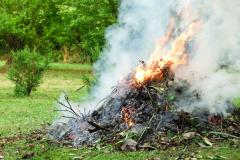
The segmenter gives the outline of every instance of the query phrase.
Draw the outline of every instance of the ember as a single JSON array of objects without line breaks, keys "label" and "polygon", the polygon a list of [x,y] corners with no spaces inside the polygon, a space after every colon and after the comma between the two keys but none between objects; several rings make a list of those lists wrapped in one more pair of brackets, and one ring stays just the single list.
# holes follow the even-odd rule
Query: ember
[{"label": "ember", "polygon": [[132,127],[135,123],[134,117],[135,109],[136,108],[130,107],[123,107],[121,111],[122,119],[124,122],[125,123],[129,126],[127,127]]}]

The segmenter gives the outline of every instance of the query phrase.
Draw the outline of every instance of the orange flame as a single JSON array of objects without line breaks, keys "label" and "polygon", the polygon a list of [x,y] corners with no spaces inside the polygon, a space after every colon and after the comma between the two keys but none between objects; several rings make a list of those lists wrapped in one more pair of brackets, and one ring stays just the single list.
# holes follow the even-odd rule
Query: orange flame
[{"label": "orange flame", "polygon": [[187,44],[195,33],[197,32],[200,27],[200,22],[198,21],[193,21],[179,36],[174,39],[172,36],[174,31],[173,23],[175,22],[171,21],[168,27],[168,31],[167,31],[165,36],[159,39],[157,43],[156,47],[149,60],[146,64],[138,66],[136,69],[136,72],[133,79],[134,79],[137,84],[142,84],[149,81],[156,80],[161,80],[163,75],[162,70],[165,67],[169,67],[172,71],[176,68],[181,65],[187,64],[188,57],[186,51],[187,53]]},{"label": "orange flame", "polygon": [[134,116],[133,118],[135,111],[135,109],[131,107],[123,107],[121,111],[122,117],[122,121],[123,119],[124,123],[126,123],[129,128],[133,126],[135,123]]}]

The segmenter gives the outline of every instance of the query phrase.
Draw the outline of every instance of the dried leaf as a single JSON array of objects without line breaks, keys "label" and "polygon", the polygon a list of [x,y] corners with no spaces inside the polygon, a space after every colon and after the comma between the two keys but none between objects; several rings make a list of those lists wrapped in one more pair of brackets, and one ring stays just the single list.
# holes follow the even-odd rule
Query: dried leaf
[{"label": "dried leaf", "polygon": [[187,140],[193,138],[196,134],[196,132],[186,132],[188,133],[183,133],[182,135],[184,140],[185,139]]},{"label": "dried leaf", "polygon": [[203,139],[204,143],[208,145],[208,146],[212,146],[213,145],[207,137],[203,137]]},{"label": "dried leaf", "polygon": [[203,148],[204,148],[208,147],[202,143],[198,142],[197,143],[198,145]]},{"label": "dried leaf", "polygon": [[3,153],[2,155],[0,152],[0,160],[3,159],[4,159]]},{"label": "dried leaf", "polygon": [[216,154],[216,158],[221,159],[226,159],[228,158],[223,156],[217,155]]},{"label": "dried leaf", "polygon": [[135,141],[131,139],[129,139],[125,140],[125,141],[121,147],[121,150],[124,151],[136,151],[136,147],[138,143]]}]

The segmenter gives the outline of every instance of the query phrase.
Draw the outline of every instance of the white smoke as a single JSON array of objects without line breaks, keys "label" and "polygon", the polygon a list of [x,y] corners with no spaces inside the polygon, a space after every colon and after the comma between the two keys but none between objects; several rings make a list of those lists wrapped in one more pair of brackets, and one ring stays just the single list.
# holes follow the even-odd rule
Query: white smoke
[{"label": "white smoke", "polygon": [[198,104],[194,104],[186,107],[192,111],[195,107],[204,108],[208,108],[209,111],[213,113],[221,113],[225,114],[227,109],[225,103],[226,101],[230,101],[235,97],[240,95],[240,26],[240,1],[236,0],[217,0],[207,1],[208,0],[200,2],[199,7],[199,15],[203,23],[202,28],[195,40],[197,47],[192,54],[190,58],[189,65],[176,75],[180,78],[183,78],[189,81],[193,89],[198,89],[201,93],[202,99]]},{"label": "white smoke", "polygon": [[119,10],[118,24],[112,26],[107,30],[106,34],[106,38],[108,45],[107,49],[103,51],[101,59],[95,64],[95,68],[98,73],[100,73],[99,81],[99,85],[94,87],[92,94],[96,99],[93,103],[97,102],[105,97],[111,93],[111,87],[117,84],[117,82],[131,72],[139,64],[139,60],[147,60],[150,56],[155,46],[157,39],[165,34],[166,29],[171,10],[177,7],[175,0],[150,0],[122,0]]},{"label": "white smoke", "polygon": [[185,7],[190,5],[197,14],[203,24],[200,32],[194,39],[194,44],[197,44],[190,56],[189,64],[176,73],[177,78],[185,79],[192,85],[191,89],[200,91],[202,97],[201,101],[193,104],[188,102],[182,108],[188,111],[192,111],[196,108],[208,108],[209,111],[215,113],[225,113],[226,109],[224,104],[228,100],[232,100],[235,96],[240,95],[240,73],[236,73],[240,71],[240,10],[240,0],[203,0],[199,1],[189,0],[122,0],[119,12],[118,23],[108,28],[106,32],[106,39],[109,46],[103,51],[101,59],[95,65],[95,69],[99,76],[99,81],[98,85],[94,87],[91,93],[91,100],[81,105],[87,111],[95,109],[97,103],[111,93],[111,87],[117,84],[120,79],[128,74],[139,64],[139,60],[147,60],[154,49],[155,43],[159,38],[164,35],[167,28],[168,22],[173,12],[178,13]]}]

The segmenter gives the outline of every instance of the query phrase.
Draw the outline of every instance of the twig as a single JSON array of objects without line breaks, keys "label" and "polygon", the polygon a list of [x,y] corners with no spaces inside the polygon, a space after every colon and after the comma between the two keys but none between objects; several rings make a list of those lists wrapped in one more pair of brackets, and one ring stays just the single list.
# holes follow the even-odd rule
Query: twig
[{"label": "twig", "polygon": [[101,100],[96,104],[95,108],[97,108],[97,106],[101,104],[103,102],[107,101],[107,99],[111,97],[111,94]]},{"label": "twig", "polygon": [[146,86],[144,84],[143,88],[144,86],[144,89],[146,89],[149,97],[151,101],[152,105],[153,106],[157,107],[156,103],[154,103],[154,101],[151,95],[151,94]]},{"label": "twig", "polygon": [[75,117],[66,116],[62,116],[63,118],[76,119]]},{"label": "twig", "polygon": [[56,109],[53,111],[60,112],[68,112],[72,114],[73,114],[73,112],[69,110],[66,110]]},{"label": "twig", "polygon": [[155,90],[158,94],[162,95],[164,93],[162,93],[156,88],[152,86],[148,86],[149,89],[151,89]]},{"label": "twig", "polygon": [[84,88],[85,87],[87,86],[85,85],[82,86],[76,90],[74,91],[77,92]]},{"label": "twig", "polygon": [[106,102],[108,99],[109,98],[113,96],[113,94],[115,94],[116,93],[118,89],[116,88],[119,86],[114,86],[111,88],[113,88],[112,92],[110,93],[112,94],[110,94],[104,98],[99,101],[96,105],[95,108],[97,108],[97,106],[103,102]]},{"label": "twig", "polygon": [[144,129],[137,142],[139,143],[141,140],[143,136],[147,130],[153,119],[155,115],[153,115],[150,119],[147,125]]},{"label": "twig", "polygon": [[139,60],[139,62],[143,65],[141,66],[146,67],[146,62],[142,60]]},{"label": "twig", "polygon": [[69,111],[73,114],[78,117],[79,117],[81,116],[77,114],[73,109],[70,103],[69,102],[68,98],[69,97],[65,96],[65,100],[66,100],[69,106],[66,105],[61,102],[57,99],[55,97],[55,99],[57,102],[58,103],[68,109],[69,109]]},{"label": "twig", "polygon": [[186,145],[180,154],[179,153],[178,159],[181,159],[182,155],[183,156],[187,149],[187,147]]},{"label": "twig", "polygon": [[240,137],[226,133],[222,132],[216,132],[213,131],[209,132],[209,134],[213,134],[216,135],[229,137],[237,139],[240,139]]},{"label": "twig", "polygon": [[69,97],[66,95],[65,94],[65,98],[72,112],[74,112],[75,115],[79,116],[74,110],[71,105],[69,101]]},{"label": "twig", "polygon": [[88,121],[89,124],[97,128],[98,129],[109,131],[110,131],[110,130],[100,125],[95,122],[91,121]]},{"label": "twig", "polygon": [[156,132],[157,131],[162,121],[162,116],[156,128]]},{"label": "twig", "polygon": [[58,100],[59,99],[54,98],[57,103],[69,109],[70,109],[70,108]]}]

